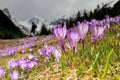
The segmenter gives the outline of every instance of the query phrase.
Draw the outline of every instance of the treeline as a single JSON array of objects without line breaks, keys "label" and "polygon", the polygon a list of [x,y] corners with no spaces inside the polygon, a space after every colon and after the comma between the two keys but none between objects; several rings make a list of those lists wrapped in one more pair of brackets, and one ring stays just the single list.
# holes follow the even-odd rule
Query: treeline
[{"label": "treeline", "polygon": [[79,21],[87,20],[90,21],[91,19],[95,19],[100,20],[106,17],[105,16],[105,15],[109,15],[110,17],[114,17],[120,15],[120,0],[116,3],[115,3],[113,7],[110,7],[110,4],[113,2],[110,2],[106,4],[99,5],[99,3],[97,6],[93,11],[91,10],[87,12],[87,10],[84,10],[83,15],[84,16],[81,16],[81,12],[79,10],[76,16],[76,20]]},{"label": "treeline", "polygon": [[[79,20],[81,22],[85,20],[90,21],[91,21],[91,19],[101,20],[105,18],[106,15],[110,15],[108,16],[113,17],[120,15],[120,0],[118,2],[113,5],[113,7],[112,7],[109,5],[113,2],[106,3],[108,4],[101,3],[103,4],[101,5],[98,4],[96,8],[93,10],[87,11],[89,10],[85,10],[82,12],[83,11],[78,11],[75,16],[76,17],[71,17],[67,19],[64,18],[64,17],[50,23],[53,25],[62,24],[66,23],[68,29],[72,27],[74,26],[72,25],[75,25]],[[37,35],[47,35],[51,33],[51,31],[49,28],[48,30],[45,24],[43,24],[41,30],[40,34]]]},{"label": "treeline", "polygon": [[106,15],[110,15],[108,16],[113,17],[120,15],[120,0],[118,2],[113,5],[113,7],[112,7],[109,5],[113,2],[108,2],[110,3],[100,5],[98,4],[96,8],[93,10],[87,11],[89,10],[79,11],[77,12],[75,16],[76,17],[71,17],[68,19],[60,19],[56,21],[55,20],[55,24],[62,24],[66,23],[67,25],[68,30],[69,28],[73,27],[73,24],[75,24],[79,21],[82,22],[84,20],[90,21],[92,19],[100,20],[104,19]]},{"label": "treeline", "polygon": [[51,30],[49,28],[48,30],[45,24],[42,24],[41,28],[40,32],[41,31],[38,35],[46,35],[51,34]]}]

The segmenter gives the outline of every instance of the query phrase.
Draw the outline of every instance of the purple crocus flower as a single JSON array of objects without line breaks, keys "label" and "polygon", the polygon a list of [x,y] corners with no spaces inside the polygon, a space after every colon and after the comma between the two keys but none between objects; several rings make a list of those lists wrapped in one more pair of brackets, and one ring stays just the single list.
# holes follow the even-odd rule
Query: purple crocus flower
[{"label": "purple crocus flower", "polygon": [[27,61],[27,68],[31,70],[35,65],[36,64],[32,61]]},{"label": "purple crocus flower", "polygon": [[19,65],[22,70],[26,70],[27,69],[31,70],[34,66],[39,66],[39,60],[38,59],[28,60],[23,59],[19,59]]},{"label": "purple crocus flower", "polygon": [[97,41],[99,37],[102,38],[104,37],[104,30],[105,28],[101,26],[97,27],[96,25],[92,25],[91,27],[90,25],[90,30],[92,34],[91,42],[93,43],[97,42]]},{"label": "purple crocus flower", "polygon": [[0,68],[0,80],[3,79],[1,78],[5,75],[5,71],[4,68]]},{"label": "purple crocus flower", "polygon": [[18,71],[16,70],[14,70],[12,74],[11,72],[10,75],[9,73],[11,80],[18,80]]},{"label": "purple crocus flower", "polygon": [[43,53],[45,57],[49,57],[51,54],[51,46],[45,45],[44,44],[44,48]]},{"label": "purple crocus flower", "polygon": [[77,24],[77,30],[80,36],[81,41],[82,39],[82,45],[84,50],[84,44],[86,35],[88,31],[89,26],[88,25],[86,21],[85,21],[81,23],[79,21]]},{"label": "purple crocus flower", "polygon": [[36,59],[32,62],[37,66],[41,65],[40,64],[40,61],[37,59]]},{"label": "purple crocus flower", "polygon": [[52,47],[52,53],[55,58],[57,63],[59,63],[60,62],[61,54],[59,50],[58,50],[54,47]]},{"label": "purple crocus flower", "polygon": [[24,59],[20,59],[19,61],[19,65],[22,70],[26,70],[27,68],[27,60]]},{"label": "purple crocus flower", "polygon": [[116,19],[115,23],[116,22],[118,24],[120,24],[120,16],[117,16]]},{"label": "purple crocus flower", "polygon": [[105,26],[108,30],[110,27],[110,19],[109,15],[106,15],[105,18]]},{"label": "purple crocus flower", "polygon": [[54,35],[59,42],[59,46],[60,45],[62,50],[65,52],[64,45],[65,41],[64,43],[64,38],[65,38],[67,31],[66,26],[65,24],[62,28],[62,25],[58,24],[60,25],[55,26],[57,27],[52,28],[52,31]]},{"label": "purple crocus flower", "polygon": [[45,58],[45,62],[49,62],[49,58],[51,54],[51,49],[52,51],[51,46],[45,45],[44,46],[43,54]]},{"label": "purple crocus flower", "polygon": [[77,53],[77,44],[80,39],[80,37],[78,33],[77,33],[75,29],[71,28],[67,33],[67,37],[70,47],[73,51],[76,55]]},{"label": "purple crocus flower", "polygon": [[42,50],[41,49],[37,49],[39,50],[37,51],[40,56],[42,55]]},{"label": "purple crocus flower", "polygon": [[13,69],[17,68],[19,64],[17,60],[12,60],[8,61],[8,68],[11,68],[9,69],[13,68]]},{"label": "purple crocus flower", "polygon": [[33,60],[34,59],[34,55],[30,53],[29,55],[28,53],[28,58],[29,60]]}]

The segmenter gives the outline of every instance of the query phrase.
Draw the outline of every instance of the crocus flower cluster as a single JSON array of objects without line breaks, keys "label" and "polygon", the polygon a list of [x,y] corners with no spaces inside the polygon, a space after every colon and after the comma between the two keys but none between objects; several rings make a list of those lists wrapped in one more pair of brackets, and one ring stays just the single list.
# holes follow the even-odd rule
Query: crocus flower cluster
[{"label": "crocus flower cluster", "polygon": [[16,69],[18,67],[19,63],[19,61],[17,60],[9,60],[8,63],[8,68],[11,69]]},{"label": "crocus flower cluster", "polygon": [[104,36],[104,32],[105,28],[102,23],[97,24],[99,23],[96,21],[95,23],[94,19],[90,24],[90,27],[89,28],[92,34],[91,41],[93,43],[97,42],[98,38],[103,38]]},{"label": "crocus flower cluster", "polygon": [[54,56],[57,63],[59,63],[61,56],[61,50],[56,48],[56,47],[46,45],[45,44],[43,49],[38,49],[38,53],[40,56],[44,56],[45,58],[45,62],[49,62],[49,59],[52,54]]},{"label": "crocus flower cluster", "polygon": [[30,54],[28,56],[29,60],[24,59],[12,60],[8,61],[8,68],[14,70],[14,71],[9,73],[11,80],[18,80],[19,76],[17,68],[18,69],[19,68],[23,70],[23,71],[28,70],[33,70],[31,69],[35,66],[39,66],[39,60],[34,58],[34,55]]},{"label": "crocus flower cluster", "polygon": [[[32,56],[32,60],[20,59],[16,60],[12,60],[8,61],[8,68],[11,69],[17,69],[19,66],[22,70],[31,69],[35,66],[39,66],[39,60],[37,59],[33,59],[33,58]],[[30,54],[30,56],[31,56],[31,55]]]},{"label": "crocus flower cluster", "polygon": [[114,17],[110,17],[110,21],[113,22],[118,23],[116,24],[120,24],[120,15],[115,17],[113,18]]},{"label": "crocus flower cluster", "polygon": [[50,39],[51,37],[52,39],[52,35],[48,35],[50,36],[46,36],[46,37],[39,40],[38,41],[37,37],[33,37],[27,40],[24,40],[24,41],[23,45],[15,46],[13,47],[9,46],[6,48],[0,50],[0,56],[14,55],[15,55],[17,51],[21,51],[21,53],[25,53],[25,48],[30,48],[30,52],[31,50],[32,52],[31,47],[37,44],[45,41]]},{"label": "crocus flower cluster", "polygon": [[3,79],[1,78],[5,75],[5,71],[4,68],[0,68],[0,80]]},{"label": "crocus flower cluster", "polygon": [[[64,46],[66,44],[67,47],[71,49],[72,49],[72,50],[76,55],[77,53],[77,44],[80,39],[82,40],[83,48],[84,46],[85,37],[88,31],[89,27],[88,23],[89,22],[85,21],[81,23],[79,21],[77,24],[77,28],[75,25],[74,28],[72,28],[67,31],[66,28],[66,24],[63,28],[61,25],[57,25],[54,29],[53,27],[53,31],[52,29],[53,33],[57,39],[60,44],[62,44],[63,48]],[[67,39],[68,43],[66,43],[65,42],[65,40],[64,40],[67,35]]]},{"label": "crocus flower cluster", "polygon": [[[62,50],[66,51],[64,49],[64,44],[66,44],[68,48],[72,49],[75,54],[77,53],[77,51],[76,47],[79,40],[83,41],[82,42],[82,46],[84,50],[84,48],[85,38],[88,31],[89,30],[90,30],[92,34],[91,41],[92,43],[97,42],[98,38],[103,38],[104,36],[104,32],[105,28],[108,28],[109,30],[110,26],[110,20],[109,16],[106,16],[105,22],[106,20],[107,24],[104,24],[104,20],[98,21],[94,19],[90,22],[86,21],[86,20],[80,23],[81,22],[77,22],[77,26],[75,26],[72,28],[68,30],[66,30],[66,24],[63,28],[61,25],[58,25],[52,29],[53,34],[54,34],[56,39],[58,40],[59,44],[63,45],[62,46]],[[65,40],[66,35],[67,35],[67,39],[69,43],[66,43]]]},{"label": "crocus flower cluster", "polygon": [[[9,73],[11,80],[18,80],[19,78],[18,68],[22,69],[23,71],[28,70],[30,70],[31,71],[34,66],[39,66],[40,64],[39,65],[39,60],[35,58],[35,56],[31,53],[29,53],[28,56],[28,60],[26,59],[10,60],[8,62],[8,69],[12,69],[14,71]],[[40,56],[44,56],[46,61],[48,62],[51,54],[52,55],[55,57],[55,60],[58,64],[59,62],[61,57],[61,53],[60,53],[59,49],[52,46],[44,45],[44,49],[38,49],[38,52]]]}]

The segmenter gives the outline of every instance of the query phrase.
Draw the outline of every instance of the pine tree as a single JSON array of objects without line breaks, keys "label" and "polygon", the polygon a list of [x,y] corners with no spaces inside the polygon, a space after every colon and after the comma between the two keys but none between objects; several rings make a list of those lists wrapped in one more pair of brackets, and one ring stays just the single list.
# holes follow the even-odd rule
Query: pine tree
[{"label": "pine tree", "polygon": [[76,21],[81,21],[81,14],[79,10],[76,17]]},{"label": "pine tree", "polygon": [[45,25],[46,24],[42,24],[41,29],[41,33],[39,34],[43,35],[47,35],[48,34],[47,29]]}]

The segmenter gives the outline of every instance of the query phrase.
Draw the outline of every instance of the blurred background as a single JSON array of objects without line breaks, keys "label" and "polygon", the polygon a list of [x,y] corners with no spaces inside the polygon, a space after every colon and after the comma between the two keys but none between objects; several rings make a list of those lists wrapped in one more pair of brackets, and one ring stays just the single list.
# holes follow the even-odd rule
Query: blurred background
[{"label": "blurred background", "polygon": [[[106,15],[108,15],[112,17],[118,16],[120,13],[120,0],[81,0],[0,0],[0,38],[3,39],[8,39],[19,38],[28,36],[41,35],[47,35],[51,33],[51,28],[54,26],[58,24],[62,24],[66,23],[67,24],[67,28],[69,28],[73,27],[73,23],[75,23],[78,21],[88,20],[89,21],[92,19],[102,20],[105,16]],[[34,34],[31,34],[32,28],[32,23],[34,23],[36,25],[35,32]]]}]

